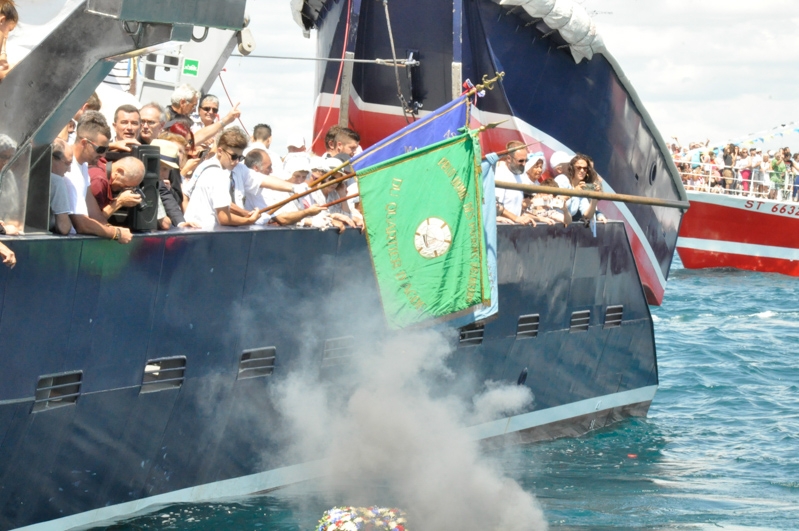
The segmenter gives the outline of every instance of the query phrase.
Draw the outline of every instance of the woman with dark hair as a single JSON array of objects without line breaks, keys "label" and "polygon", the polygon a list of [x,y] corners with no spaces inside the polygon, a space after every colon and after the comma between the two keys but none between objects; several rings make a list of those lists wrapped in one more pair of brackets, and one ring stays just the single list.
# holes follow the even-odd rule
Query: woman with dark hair
[{"label": "woman with dark hair", "polygon": [[15,28],[18,22],[19,17],[13,0],[0,0],[0,80],[4,79],[11,68],[7,59],[6,48],[8,36]]},{"label": "woman with dark hair", "polygon": [[[602,191],[601,180],[593,168],[593,161],[589,156],[582,154],[576,154],[570,162],[567,170],[568,184],[565,179],[556,180],[561,188],[567,188],[592,191]],[[586,222],[594,216],[598,200],[578,197],[572,197],[567,200],[566,205],[568,211],[573,221],[582,221]]]}]

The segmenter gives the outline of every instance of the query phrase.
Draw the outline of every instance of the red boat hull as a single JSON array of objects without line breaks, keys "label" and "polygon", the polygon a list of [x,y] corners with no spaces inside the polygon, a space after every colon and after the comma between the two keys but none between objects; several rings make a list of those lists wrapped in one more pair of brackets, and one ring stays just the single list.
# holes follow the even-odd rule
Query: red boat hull
[{"label": "red boat hull", "polygon": [[726,267],[763,272],[770,272],[799,277],[799,203],[795,203],[700,192],[687,192],[691,205],[683,219],[677,244],[677,250],[684,266],[690,269]]}]

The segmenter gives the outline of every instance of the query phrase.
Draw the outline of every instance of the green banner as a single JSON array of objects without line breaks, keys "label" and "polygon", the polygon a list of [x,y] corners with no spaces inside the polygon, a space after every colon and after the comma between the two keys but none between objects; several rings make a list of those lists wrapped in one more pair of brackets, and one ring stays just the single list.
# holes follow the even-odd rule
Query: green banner
[{"label": "green banner", "polygon": [[390,328],[401,328],[423,322],[455,316],[481,303],[487,303],[491,293],[487,270],[484,233],[482,226],[480,168],[480,149],[476,136],[466,133],[358,171],[357,176],[368,240],[385,314]]}]

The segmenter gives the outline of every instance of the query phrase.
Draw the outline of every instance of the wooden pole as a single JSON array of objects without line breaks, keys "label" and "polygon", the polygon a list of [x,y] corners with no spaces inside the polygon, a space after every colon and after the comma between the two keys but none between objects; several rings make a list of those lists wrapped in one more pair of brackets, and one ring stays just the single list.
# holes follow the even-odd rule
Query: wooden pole
[{"label": "wooden pole", "polygon": [[[510,149],[508,149],[498,152],[494,153],[498,156],[501,157],[521,149],[524,149],[540,142],[534,142],[529,144],[515,147]],[[484,156],[482,159],[484,162],[486,159]]]},{"label": "wooden pole", "polygon": [[335,168],[329,171],[322,176],[318,178],[313,180],[309,183],[309,187],[312,188],[325,179],[337,173],[341,170],[352,163],[349,161],[345,161]]},{"label": "wooden pole", "polygon": [[327,208],[357,197],[360,195],[356,193],[350,195],[328,203],[321,205],[323,208]]},{"label": "wooden pole", "polygon": [[529,185],[514,183],[495,181],[495,187],[500,188],[526,192],[534,194],[541,193],[556,195],[578,197],[582,197],[594,199],[662,207],[686,210],[690,207],[688,201],[679,201],[623,194],[609,193],[577,189],[568,189],[556,187]]},{"label": "wooden pole", "polygon": [[327,187],[337,184],[355,176],[354,172],[335,179],[334,179],[315,188],[310,188],[303,192],[294,194],[286,199],[267,207],[260,209],[260,213],[267,213],[272,214],[281,207],[295,200]]}]

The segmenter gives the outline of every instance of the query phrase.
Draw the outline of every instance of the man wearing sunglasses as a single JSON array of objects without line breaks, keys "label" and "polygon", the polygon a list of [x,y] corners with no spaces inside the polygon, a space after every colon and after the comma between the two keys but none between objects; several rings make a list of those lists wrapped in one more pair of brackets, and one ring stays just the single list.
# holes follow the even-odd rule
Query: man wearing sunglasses
[{"label": "man wearing sunglasses", "polygon": [[257,210],[237,214],[231,208],[231,203],[234,203],[235,189],[231,173],[243,156],[243,150],[247,147],[248,137],[240,128],[234,127],[223,132],[218,141],[216,156],[196,171],[197,175],[185,215],[186,221],[195,223],[207,230],[220,226],[234,226],[251,225],[259,219],[261,213]]},{"label": "man wearing sunglasses", "polygon": [[108,225],[95,198],[91,193],[88,166],[95,163],[107,152],[111,133],[109,126],[101,113],[96,111],[86,111],[82,116],[76,128],[76,138],[73,148],[73,162],[68,172],[64,175],[69,195],[72,214],[69,216],[77,233],[94,235],[127,243],[131,241],[131,234],[128,228],[116,227]]}]

